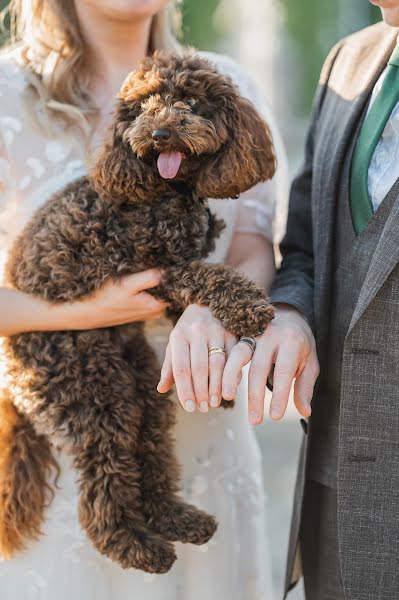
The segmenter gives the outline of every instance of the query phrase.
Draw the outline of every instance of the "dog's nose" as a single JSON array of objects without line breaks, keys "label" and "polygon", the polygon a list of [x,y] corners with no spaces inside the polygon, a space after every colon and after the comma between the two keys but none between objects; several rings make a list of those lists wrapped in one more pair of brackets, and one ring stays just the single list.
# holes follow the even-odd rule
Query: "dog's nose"
[{"label": "dog's nose", "polygon": [[167,129],[157,129],[152,132],[152,139],[156,142],[168,142],[171,137],[171,131]]}]

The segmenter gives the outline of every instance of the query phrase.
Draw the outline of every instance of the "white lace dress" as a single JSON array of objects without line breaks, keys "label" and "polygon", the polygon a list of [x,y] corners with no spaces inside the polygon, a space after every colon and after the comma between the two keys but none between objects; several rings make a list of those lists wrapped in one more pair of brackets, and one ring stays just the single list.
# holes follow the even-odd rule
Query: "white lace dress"
[{"label": "white lace dress", "polygon": [[[265,503],[261,457],[253,430],[248,423],[246,413],[246,389],[243,383],[234,411],[214,410],[207,414],[187,414],[178,405],[178,422],[175,433],[178,457],[183,469],[183,492],[186,499],[215,515],[219,522],[218,532],[207,545],[201,547],[178,545],[178,559],[169,574],[157,576],[132,570],[124,571],[94,550],[81,530],[77,517],[76,475],[67,456],[58,453],[62,474],[54,500],[48,509],[41,539],[9,562],[0,562],[0,600],[269,600],[273,599],[265,522]],[[18,64],[18,53],[14,51],[0,57],[0,264],[6,255],[7,248],[35,210],[55,191],[84,172],[84,160],[78,139],[60,129],[45,136],[31,117],[31,109],[36,109],[40,120],[40,104],[35,107],[26,98],[27,83],[23,69]],[[225,220],[227,226],[218,242],[212,261],[224,261],[234,231],[256,232],[272,238],[274,234],[276,181],[253,189],[237,200],[211,201],[211,208]],[[262,109],[262,103],[247,76],[235,63],[224,57],[209,55],[220,69],[232,75],[244,94],[249,97]],[[149,337],[161,356],[171,327],[165,321],[148,328]]]}]

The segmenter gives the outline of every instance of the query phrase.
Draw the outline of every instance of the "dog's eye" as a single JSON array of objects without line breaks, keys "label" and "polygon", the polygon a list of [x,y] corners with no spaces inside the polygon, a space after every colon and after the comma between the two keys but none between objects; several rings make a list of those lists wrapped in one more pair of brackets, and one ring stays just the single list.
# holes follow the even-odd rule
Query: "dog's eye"
[{"label": "dog's eye", "polygon": [[184,102],[191,108],[195,107],[196,103],[197,105],[197,100],[195,98],[189,97],[190,98],[185,98]]}]

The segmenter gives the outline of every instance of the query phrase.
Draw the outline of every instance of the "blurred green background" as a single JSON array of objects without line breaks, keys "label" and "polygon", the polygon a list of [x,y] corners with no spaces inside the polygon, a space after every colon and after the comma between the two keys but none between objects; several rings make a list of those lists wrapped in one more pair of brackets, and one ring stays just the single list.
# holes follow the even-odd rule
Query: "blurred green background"
[{"label": "blurred green background", "polygon": [[[283,23],[284,33],[294,49],[301,76],[301,84],[295,95],[292,108],[295,113],[307,115],[323,59],[337,39],[380,18],[379,10],[369,4],[368,0],[257,0],[261,4],[270,4],[271,9],[279,11]],[[200,49],[223,49],[223,41],[234,36],[234,31],[239,29],[235,12],[239,11],[239,0],[182,0],[183,20],[183,40]],[[247,10],[251,10],[251,3],[255,6],[256,0],[249,2],[241,0]],[[3,9],[8,4],[7,0],[0,0],[0,8]]]},{"label": "blurred green background", "polygon": [[[265,0],[259,0],[259,3],[269,3],[271,7],[280,11],[286,35],[295,47],[296,60],[300,70],[302,84],[299,93],[295,95],[294,110],[300,113],[308,112],[322,63],[329,50],[339,38],[380,19],[380,11],[366,0],[276,0],[272,2]],[[229,25],[233,21],[229,16],[233,10],[234,2],[215,0],[185,0],[183,4],[183,28],[184,40],[201,49],[216,49],[220,47],[220,41],[228,33]],[[248,11],[251,6],[243,0],[246,5]]]}]

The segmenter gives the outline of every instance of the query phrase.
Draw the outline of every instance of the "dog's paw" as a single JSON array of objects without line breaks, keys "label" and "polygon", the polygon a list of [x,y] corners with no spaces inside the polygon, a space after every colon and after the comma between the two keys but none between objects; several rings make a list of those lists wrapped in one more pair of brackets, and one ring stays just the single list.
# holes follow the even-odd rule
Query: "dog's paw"
[{"label": "dog's paw", "polygon": [[174,563],[177,557],[173,545],[169,541],[165,540],[158,534],[140,526],[132,531],[131,527],[120,529],[107,536],[102,540],[91,539],[98,550],[102,553],[125,569],[132,568],[139,569],[148,573],[164,574],[170,570]]},{"label": "dog's paw", "polygon": [[178,542],[200,545],[207,543],[213,536],[217,528],[217,522],[213,517],[193,506],[180,501],[172,501],[168,503],[162,503],[163,508],[162,513],[151,519],[149,523],[154,530],[170,542]]},{"label": "dog's paw", "polygon": [[247,319],[247,323],[243,324],[243,333],[240,335],[248,335],[253,337],[264,331],[274,318],[275,314],[275,310],[273,306],[266,301],[262,301],[248,310]]},{"label": "dog's paw", "polygon": [[274,317],[275,311],[273,306],[263,299],[256,300],[252,303],[246,298],[236,302],[233,309],[227,315],[223,315],[221,319],[222,323],[226,329],[230,331],[239,337],[245,336],[250,337],[255,337],[265,330]]}]

